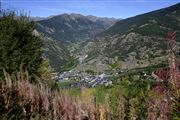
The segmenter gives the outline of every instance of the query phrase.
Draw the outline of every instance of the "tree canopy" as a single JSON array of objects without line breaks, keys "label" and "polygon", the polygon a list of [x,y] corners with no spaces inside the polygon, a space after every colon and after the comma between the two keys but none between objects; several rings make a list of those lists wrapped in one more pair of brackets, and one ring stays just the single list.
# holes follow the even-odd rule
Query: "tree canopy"
[{"label": "tree canopy", "polygon": [[0,70],[1,72],[4,68],[8,73],[12,73],[16,71],[19,71],[19,69],[28,70],[29,74],[33,74],[37,73],[38,69],[40,66],[42,62],[42,48],[41,50],[42,45],[42,41],[39,37],[34,34],[35,24],[34,22],[29,20],[27,17],[23,16],[17,16],[13,13],[7,13],[9,14],[4,14],[0,19]]}]

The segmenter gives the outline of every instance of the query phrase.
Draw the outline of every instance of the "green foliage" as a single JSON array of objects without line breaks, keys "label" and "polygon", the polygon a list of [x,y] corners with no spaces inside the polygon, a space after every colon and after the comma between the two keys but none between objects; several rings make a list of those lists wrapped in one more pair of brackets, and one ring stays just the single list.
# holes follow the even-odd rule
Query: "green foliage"
[{"label": "green foliage", "polygon": [[73,96],[80,96],[81,94],[81,89],[79,88],[73,88],[69,90],[67,90],[70,95]]},{"label": "green foliage", "polygon": [[0,19],[0,67],[1,71],[4,68],[7,72],[12,73],[19,70],[20,68],[23,69],[28,70],[30,74],[33,74],[37,73],[38,69],[39,68],[42,61],[42,57],[41,56],[42,52],[41,48],[42,44],[42,40],[38,37],[34,35],[33,36],[33,31],[35,28],[35,23],[28,20],[28,18],[24,16],[15,16],[14,12],[9,14],[6,14],[2,17]]},{"label": "green foliage", "polygon": [[115,89],[114,87],[111,91],[111,94],[109,100],[110,109],[111,113],[111,119],[113,119],[113,120],[118,118],[120,110],[119,112],[119,109],[120,105],[119,107],[120,97],[123,98],[123,96],[120,96],[120,92],[121,93],[118,89],[117,86]]},{"label": "green foliage", "polygon": [[73,80],[69,81],[63,82],[59,82],[58,86],[60,87],[69,86],[70,86],[74,83],[77,83]]},{"label": "green foliage", "polygon": [[99,103],[104,103],[104,100],[107,93],[108,95],[108,89],[106,87],[102,86],[99,86],[95,88],[94,93],[95,98],[96,96],[96,101]]},{"label": "green foliage", "polygon": [[118,61],[113,64],[111,64],[111,68],[114,69],[121,69],[122,65],[122,61]]},{"label": "green foliage", "polygon": [[86,73],[93,75],[95,75],[96,74],[94,70],[89,69],[85,71],[87,72]]},{"label": "green foliage", "polygon": [[39,70],[38,68],[38,73],[40,78],[42,81],[43,82],[50,84],[49,85],[53,83],[52,80],[52,71],[50,67],[49,66],[49,61],[47,60],[43,60],[41,64]]},{"label": "green foliage", "polygon": [[[58,69],[57,68],[58,72],[60,72],[60,73],[64,71],[68,71],[72,69],[78,64],[78,60],[76,59],[72,59],[74,58],[70,59],[68,60],[70,61],[64,61],[64,63],[60,65]],[[61,62],[62,62],[62,61],[61,60]]]},{"label": "green foliage", "polygon": [[134,30],[133,32],[136,32],[145,36],[156,36],[165,37],[167,33],[167,31],[162,29],[161,29],[159,25],[153,24],[154,25],[149,25],[142,27],[140,27]]}]

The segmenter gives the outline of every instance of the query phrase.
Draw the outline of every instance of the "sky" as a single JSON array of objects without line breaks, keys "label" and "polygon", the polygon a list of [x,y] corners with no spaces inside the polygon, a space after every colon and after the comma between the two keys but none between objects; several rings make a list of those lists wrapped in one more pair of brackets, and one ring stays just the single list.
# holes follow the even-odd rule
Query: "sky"
[{"label": "sky", "polygon": [[30,15],[36,17],[36,16],[41,17],[46,17],[54,15],[58,15],[64,13],[77,13],[85,15],[92,15],[102,17],[104,17],[125,18],[131,17],[140,14],[148,12],[155,10],[173,5],[177,3],[180,3],[180,0],[0,0],[2,3],[2,8],[5,9],[15,10],[20,11],[24,11],[28,13],[30,12]]}]

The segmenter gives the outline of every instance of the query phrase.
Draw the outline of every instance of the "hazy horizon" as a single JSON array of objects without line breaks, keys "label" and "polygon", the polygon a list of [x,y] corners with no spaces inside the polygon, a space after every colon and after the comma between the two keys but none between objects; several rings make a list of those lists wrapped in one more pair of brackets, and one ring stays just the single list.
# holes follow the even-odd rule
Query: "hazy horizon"
[{"label": "hazy horizon", "polygon": [[122,0],[118,0],[120,1],[114,0],[96,0],[98,1],[88,0],[60,0],[61,1],[53,0],[50,1],[46,0],[1,0],[3,9],[10,9],[29,12],[32,17],[41,17],[45,18],[51,16],[53,16],[66,13],[69,14],[73,13],[85,15],[85,16],[90,15],[101,17],[118,18],[123,18],[123,19],[145,13],[170,6],[176,4],[180,2],[180,0],[147,0],[149,1],[141,0],[134,0],[136,1],[130,0],[126,0],[128,1]]}]

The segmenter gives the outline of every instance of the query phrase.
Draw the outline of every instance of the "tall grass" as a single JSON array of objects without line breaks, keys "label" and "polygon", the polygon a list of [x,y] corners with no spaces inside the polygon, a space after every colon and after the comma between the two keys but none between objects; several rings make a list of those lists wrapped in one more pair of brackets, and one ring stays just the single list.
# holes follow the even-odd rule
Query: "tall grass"
[{"label": "tall grass", "polygon": [[26,73],[21,72],[17,73],[16,77],[13,78],[17,80],[13,80],[11,75],[10,75],[4,71],[5,80],[1,83],[0,88],[0,94],[1,92],[0,101],[1,106],[0,113],[0,117],[2,120],[11,119],[18,119],[16,120],[25,119],[32,119],[51,120],[49,119],[57,120],[55,119],[62,120],[96,120],[98,119],[103,120],[107,119],[106,117],[107,112],[107,108],[103,106],[97,107],[95,104],[92,96],[89,96],[89,98],[83,96],[80,98],[73,97],[69,95],[66,93],[55,91],[56,90],[53,91],[46,87],[42,85],[35,85],[30,83],[28,79],[28,74]]},{"label": "tall grass", "polygon": [[[4,69],[4,80],[0,84],[0,120],[61,120],[120,120],[128,119],[135,120],[139,118],[139,112],[147,112],[147,120],[168,120],[172,118],[179,118],[179,107],[180,109],[179,103],[180,93],[179,89],[171,91],[164,86],[161,85],[152,90],[147,101],[147,111],[140,110],[139,106],[141,102],[140,99],[134,98],[129,99],[129,103],[123,95],[119,95],[118,100],[113,104],[116,106],[112,106],[111,103],[112,102],[108,94],[106,96],[103,104],[97,104],[97,102],[89,89],[83,88],[80,96],[72,96],[64,91],[59,91],[53,90],[49,88],[42,84],[33,84],[29,82],[28,72],[19,72],[15,75],[9,75]],[[153,94],[158,91],[160,93]]]}]

